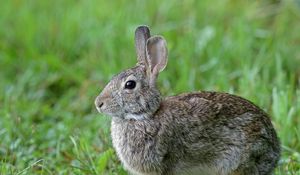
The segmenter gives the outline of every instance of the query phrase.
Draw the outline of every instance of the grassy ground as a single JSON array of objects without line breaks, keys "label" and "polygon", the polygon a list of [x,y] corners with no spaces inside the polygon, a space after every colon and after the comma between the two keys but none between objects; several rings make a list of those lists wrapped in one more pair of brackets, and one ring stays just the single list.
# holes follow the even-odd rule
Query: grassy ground
[{"label": "grassy ground", "polygon": [[110,118],[97,114],[93,103],[96,96],[113,75],[135,64],[136,60],[133,41],[134,30],[137,25],[144,24],[151,26],[153,33],[164,35],[167,40],[170,54],[168,66],[159,79],[159,85],[163,95],[172,95],[186,91],[207,90],[223,91],[233,93],[249,99],[270,113],[282,143],[282,158],[275,174],[300,174],[300,48],[300,1],[237,1],[233,0],[215,1],[204,0],[172,1],[107,1],[101,0],[81,1],[65,0],[41,1],[3,0],[0,6],[0,154],[0,174],[126,174],[112,149],[109,133]]}]

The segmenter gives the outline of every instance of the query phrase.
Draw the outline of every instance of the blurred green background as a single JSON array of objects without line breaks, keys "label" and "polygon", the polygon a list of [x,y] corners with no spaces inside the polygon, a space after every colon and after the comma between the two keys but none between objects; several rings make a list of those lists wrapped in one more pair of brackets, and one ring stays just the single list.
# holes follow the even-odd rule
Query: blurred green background
[{"label": "blurred green background", "polygon": [[153,34],[163,35],[168,42],[169,54],[169,63],[165,71],[161,73],[158,82],[163,95],[172,95],[187,91],[208,90],[230,92],[249,99],[260,106],[270,114],[282,143],[282,157],[275,174],[300,174],[300,29],[300,0],[282,0],[248,1],[226,0],[217,1],[203,0],[173,0],[169,1],[153,0],[118,1],[90,0],[55,0],[51,1],[19,0],[3,0],[0,7],[0,174],[126,174],[112,149],[110,137],[110,118],[97,114],[94,105],[94,99],[113,75],[134,65],[136,61],[134,46],[134,30],[138,25],[145,24],[151,27]]}]

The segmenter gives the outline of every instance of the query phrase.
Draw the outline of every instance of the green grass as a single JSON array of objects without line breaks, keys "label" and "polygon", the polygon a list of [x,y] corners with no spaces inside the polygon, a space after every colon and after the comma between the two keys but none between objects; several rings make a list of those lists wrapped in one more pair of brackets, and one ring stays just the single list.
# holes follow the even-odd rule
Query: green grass
[{"label": "green grass", "polygon": [[113,75],[135,64],[136,60],[133,39],[135,27],[144,23],[150,26],[153,33],[165,36],[169,49],[169,64],[159,79],[159,87],[164,95],[172,95],[187,91],[208,90],[230,92],[247,98],[259,105],[271,115],[282,144],[282,157],[275,174],[300,174],[300,31],[300,1],[237,1],[233,0],[215,1],[204,0],[170,1],[157,0],[153,1],[106,1],[102,0],[80,1],[67,0],[61,1],[3,0],[0,7],[0,174],[126,174],[112,149],[109,132],[110,118],[97,114],[93,100]]}]

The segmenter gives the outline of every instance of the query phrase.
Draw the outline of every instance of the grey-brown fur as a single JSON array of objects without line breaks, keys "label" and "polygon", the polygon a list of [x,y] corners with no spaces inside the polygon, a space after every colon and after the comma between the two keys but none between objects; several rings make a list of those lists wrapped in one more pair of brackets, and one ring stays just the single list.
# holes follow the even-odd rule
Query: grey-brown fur
[{"label": "grey-brown fur", "polygon": [[[167,62],[167,55],[166,42],[162,37],[154,36],[150,37],[150,32],[147,26],[141,26],[137,28],[135,38],[138,57],[138,64],[133,68],[127,70],[114,77],[95,100],[95,104],[98,110],[112,117],[112,123],[111,130],[113,145],[125,168],[133,174],[144,175],[200,174],[237,175],[267,175],[272,173],[280,157],[280,145],[275,131],[267,114],[252,103],[240,97],[225,93],[207,92],[188,93],[164,98],[161,97],[155,82],[159,72],[163,70]],[[133,80],[137,83],[134,89],[123,88],[128,80]]]}]

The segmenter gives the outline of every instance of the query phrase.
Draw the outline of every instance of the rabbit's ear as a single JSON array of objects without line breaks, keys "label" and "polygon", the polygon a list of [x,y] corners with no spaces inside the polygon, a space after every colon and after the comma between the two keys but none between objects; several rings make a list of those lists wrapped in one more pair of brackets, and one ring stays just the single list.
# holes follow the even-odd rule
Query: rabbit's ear
[{"label": "rabbit's ear", "polygon": [[147,41],[150,37],[150,31],[148,27],[146,26],[138,26],[135,32],[135,46],[137,55],[138,63],[138,64],[142,64],[146,66],[148,65],[146,58],[146,43]]},{"label": "rabbit's ear", "polygon": [[155,84],[155,81],[157,77],[159,72],[160,72],[166,67],[168,58],[168,53],[166,40],[161,36],[154,36],[150,38],[147,41],[146,47],[147,61],[149,64],[150,78],[150,82],[151,84]]}]

